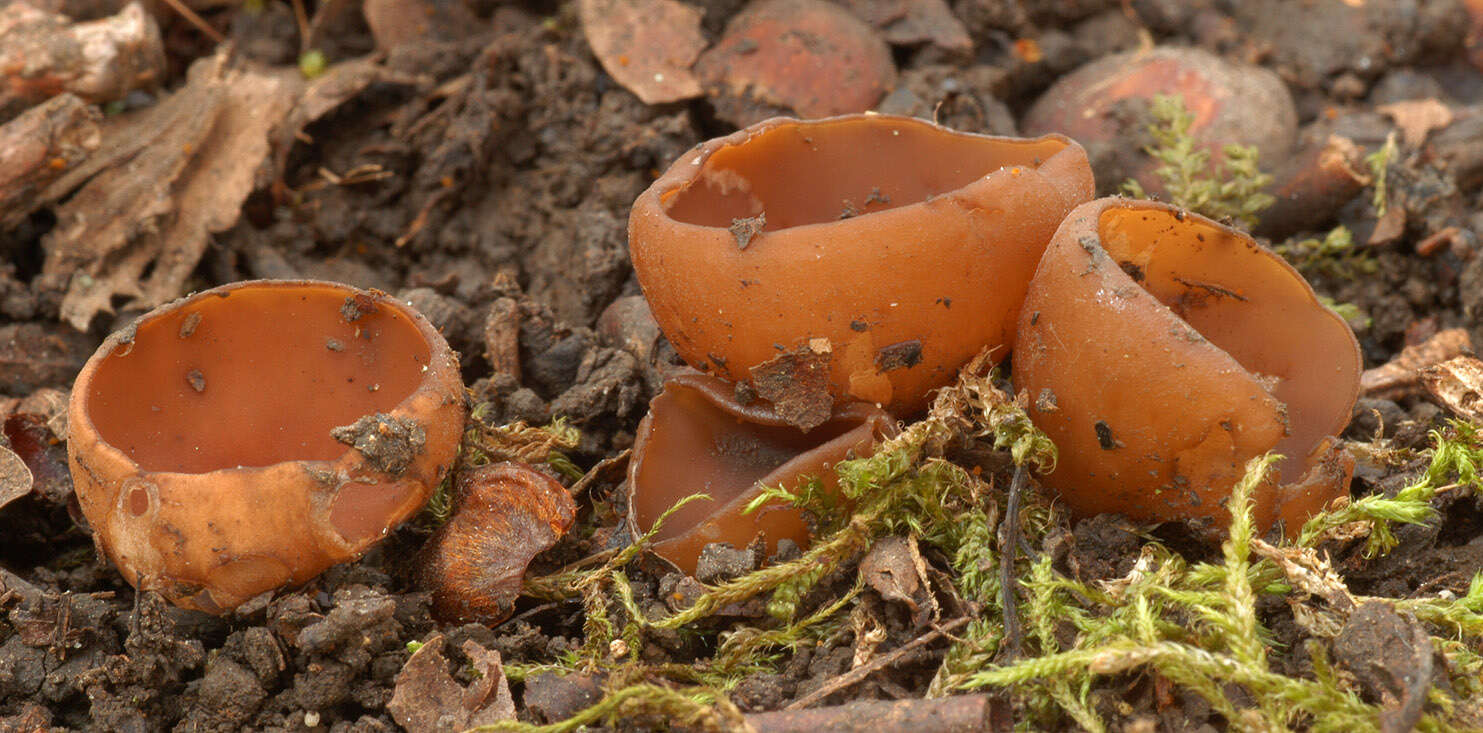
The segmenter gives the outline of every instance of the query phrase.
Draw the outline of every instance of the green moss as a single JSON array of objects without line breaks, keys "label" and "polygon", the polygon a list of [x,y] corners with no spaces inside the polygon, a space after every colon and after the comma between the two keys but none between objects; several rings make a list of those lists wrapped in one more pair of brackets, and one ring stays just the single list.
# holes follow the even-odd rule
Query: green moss
[{"label": "green moss", "polygon": [[[1171,203],[1215,219],[1235,221],[1249,228],[1257,223],[1259,213],[1273,204],[1275,199],[1264,191],[1272,182],[1272,177],[1260,170],[1257,150],[1254,146],[1226,145],[1217,160],[1212,162],[1209,151],[1196,143],[1190,132],[1194,120],[1180,95],[1155,95],[1149,112],[1153,120],[1148,129],[1155,143],[1144,151],[1160,163],[1154,172],[1161,180]],[[1124,192],[1136,198],[1147,198],[1146,192],[1135,179],[1123,183]]]},{"label": "green moss", "polygon": [[1305,275],[1319,274],[1347,279],[1378,272],[1378,264],[1372,255],[1355,244],[1351,231],[1341,225],[1328,232],[1322,239],[1312,238],[1291,241],[1276,245],[1273,250],[1285,258]]}]

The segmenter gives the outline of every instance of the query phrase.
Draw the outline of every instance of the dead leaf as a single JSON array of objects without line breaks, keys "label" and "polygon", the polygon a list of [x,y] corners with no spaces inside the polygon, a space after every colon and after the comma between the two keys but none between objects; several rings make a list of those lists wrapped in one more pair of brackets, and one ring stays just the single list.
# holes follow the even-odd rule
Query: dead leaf
[{"label": "dead leaf", "polygon": [[33,476],[21,458],[6,445],[0,443],[0,508],[30,493],[33,485]]},{"label": "dead leaf", "polygon": [[36,194],[68,169],[78,164],[97,148],[101,140],[98,123],[102,117],[96,108],[73,95],[64,93],[33,107],[0,127],[0,231],[14,229],[41,203]]},{"label": "dead leaf", "polygon": [[864,580],[885,599],[905,603],[913,612],[918,608],[914,597],[921,585],[912,556],[912,549],[906,539],[898,536],[888,536],[877,541],[861,561],[858,568]]},{"label": "dead leaf", "polygon": [[1398,355],[1385,365],[1367,370],[1361,376],[1361,393],[1367,396],[1395,399],[1419,391],[1422,380],[1420,370],[1472,351],[1471,339],[1465,329],[1448,329],[1439,332],[1421,344],[1405,347]]},{"label": "dead leaf", "polygon": [[1458,415],[1483,426],[1483,361],[1472,355],[1463,355],[1420,370],[1420,377],[1427,390],[1443,405]]},{"label": "dead leaf", "polygon": [[412,733],[459,731],[515,718],[515,708],[498,652],[485,649],[472,641],[465,642],[462,649],[481,676],[465,689],[448,673],[448,660],[443,656],[444,637],[435,635],[414,652],[397,676],[393,696],[387,707],[396,722]]},{"label": "dead leaf", "polygon": [[1378,111],[1392,118],[1396,125],[1401,130],[1403,141],[1411,147],[1419,147],[1426,139],[1430,132],[1447,127],[1455,119],[1452,110],[1445,104],[1434,98],[1418,100],[1409,100],[1378,106]]},{"label": "dead leaf", "polygon": [[645,104],[660,104],[698,97],[703,93],[699,81],[689,70],[707,44],[700,28],[702,11],[675,0],[582,0],[579,4],[580,19],[588,42],[603,67],[617,82],[640,98]]},{"label": "dead leaf", "polygon": [[480,21],[464,2],[449,2],[445,0],[365,0],[362,11],[378,48],[385,52],[412,41],[452,41],[465,37],[479,30]]},{"label": "dead leaf", "polygon": [[756,395],[771,402],[778,416],[805,432],[826,422],[832,413],[832,398],[829,392],[829,370],[832,351],[827,340],[815,339],[791,352],[786,352],[749,369],[752,385]]},{"label": "dead leaf", "polygon": [[[152,308],[182,294],[185,280],[198,264],[210,235],[233,227],[250,192],[272,179],[272,170],[280,170],[296,134],[304,125],[356,94],[377,77],[363,60],[336,65],[329,73],[307,85],[295,69],[262,70],[234,61],[230,46],[191,65],[186,85],[152,107],[105,122],[102,145],[95,154],[51,185],[42,198],[53,202],[78,189],[57,211],[57,225],[42,242],[47,255],[40,281],[43,288],[65,292],[61,308],[63,320],[84,331],[97,312],[112,312],[117,296],[130,297],[129,308]],[[276,143],[277,155],[268,163]]]},{"label": "dead leaf", "polygon": [[[300,93],[301,83],[296,71],[262,72],[234,66],[228,49],[192,65],[187,85],[155,107],[106,127],[98,164],[85,167],[96,172],[73,198],[57,210],[58,224],[42,243],[47,252],[42,283],[66,289],[61,308],[63,318],[79,330],[86,330],[96,312],[112,312],[114,296],[131,296],[131,307],[150,308],[179,296],[206,247],[207,237],[236,223],[243,202],[256,185],[258,170],[269,154],[269,132],[283,119]],[[63,180],[75,184],[87,175],[81,173]]]}]

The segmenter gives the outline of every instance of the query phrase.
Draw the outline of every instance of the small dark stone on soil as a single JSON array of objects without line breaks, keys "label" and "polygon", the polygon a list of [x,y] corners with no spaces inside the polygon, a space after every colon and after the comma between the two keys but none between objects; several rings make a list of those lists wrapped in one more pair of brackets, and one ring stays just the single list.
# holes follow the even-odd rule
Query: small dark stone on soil
[{"label": "small dark stone on soil", "polygon": [[710,543],[703,548],[697,563],[695,577],[703,583],[715,583],[741,576],[755,569],[757,561],[756,553],[750,549],[737,549],[726,543]]},{"label": "small dark stone on soil", "polygon": [[523,701],[526,708],[539,722],[548,723],[563,720],[592,705],[602,698],[602,685],[596,677],[578,673],[563,675],[551,672],[533,674],[526,680]]}]

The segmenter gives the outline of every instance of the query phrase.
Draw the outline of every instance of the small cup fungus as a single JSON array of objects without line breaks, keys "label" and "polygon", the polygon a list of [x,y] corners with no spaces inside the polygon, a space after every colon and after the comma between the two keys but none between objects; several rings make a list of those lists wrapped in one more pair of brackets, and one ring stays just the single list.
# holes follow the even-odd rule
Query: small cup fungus
[{"label": "small cup fungus", "polygon": [[1109,198],[1086,203],[1071,213],[1053,238],[1029,287],[1013,355],[1016,386],[1029,395],[1031,418],[1061,449],[1057,468],[1045,480],[1078,515],[1117,511],[1143,521],[1226,518],[1223,501],[1250,459],[1274,450],[1285,456],[1276,473],[1255,495],[1255,520],[1263,531],[1279,519],[1293,532],[1306,517],[1346,491],[1353,461],[1334,447],[1333,437],[1345,426],[1357,395],[1361,361],[1355,337],[1341,318],[1320,303],[1309,285],[1292,267],[1242,233],[1164,204]]},{"label": "small cup fungus", "polygon": [[69,408],[69,452],[77,497],[99,544],[133,586],[156,591],[182,606],[220,614],[267,590],[308,581],[329,566],[358,556],[424,503],[456,455],[466,409],[456,356],[426,319],[382,293],[313,281],[250,281],[205,291],[156,309],[106,340],[76,378]]},{"label": "small cup fungus", "polygon": [[805,434],[760,401],[745,406],[735,401],[733,386],[716,378],[690,372],[673,377],[651,402],[650,411],[640,424],[629,470],[629,525],[635,536],[650,529],[665,511],[690,494],[705,493],[711,500],[693,500],[665,519],[651,550],[688,574],[694,574],[702,548],[721,541],[742,549],[761,537],[768,552],[774,552],[780,539],[788,539],[806,548],[810,530],[798,509],[768,503],[750,514],[742,512],[764,485],[794,488],[805,476],[819,479],[828,487],[835,485],[832,465],[852,455],[866,455],[877,439],[895,432],[893,419],[879,408],[860,402],[836,408],[828,420]]},{"label": "small cup fungus", "polygon": [[828,354],[830,391],[838,401],[855,399],[876,403],[904,416],[923,408],[930,390],[952,381],[959,367],[988,345],[1010,345],[1028,279],[1057,225],[1074,206],[1091,198],[1094,183],[1084,150],[1063,136],[1011,139],[960,133],[914,118],[866,114],[811,121],[775,118],[691,149],[636,200],[629,222],[633,264],[658,323],[685,361],[738,381],[779,354],[812,344],[816,353]]}]

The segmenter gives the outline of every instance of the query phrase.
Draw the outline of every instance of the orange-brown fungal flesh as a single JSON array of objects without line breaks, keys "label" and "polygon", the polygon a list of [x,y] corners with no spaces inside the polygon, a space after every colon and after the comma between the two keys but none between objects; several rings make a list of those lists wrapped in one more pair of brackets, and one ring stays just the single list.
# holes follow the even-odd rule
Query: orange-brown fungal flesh
[{"label": "orange-brown fungal flesh", "polygon": [[461,471],[454,486],[452,517],[429,540],[417,558],[418,586],[431,591],[433,615],[447,623],[477,622],[493,626],[511,616],[521,589],[526,568],[534,557],[554,545],[575,521],[576,506],[565,488],[554,479],[524,464],[498,463]]},{"label": "orange-brown fungal flesh", "polygon": [[1028,279],[1057,224],[1076,205],[1092,197],[1092,177],[1084,151],[1066,138],[1010,139],[959,133],[914,118],[859,114],[809,122],[776,118],[689,150],[635,202],[629,224],[633,264],[658,323],[685,361],[736,381],[748,379],[750,368],[805,345],[829,356],[830,390],[837,399],[876,402],[901,415],[924,408],[930,390],[951,382],[960,366],[987,345],[1009,346]]},{"label": "orange-brown fungal flesh", "polygon": [[159,592],[180,606],[221,613],[264,591],[309,580],[330,565],[355,558],[423,504],[455,458],[466,410],[456,356],[426,319],[382,293],[314,281],[250,281],[205,291],[154,310],[106,340],[77,376],[69,408],[69,452],[78,499],[98,541],[131,585]]},{"label": "orange-brown fungal flesh", "polygon": [[1255,498],[1256,522],[1263,530],[1280,518],[1291,532],[1309,515],[1346,490],[1352,466],[1331,439],[1345,426],[1357,394],[1361,361],[1355,337],[1341,318],[1319,303],[1312,289],[1292,267],[1242,233],[1161,203],[1101,198],[1075,210],[1056,233],[1029,287],[1014,353],[1014,375],[1018,389],[1028,393],[1032,419],[1061,449],[1057,469],[1045,479],[1079,515],[1116,511],[1147,522],[1199,517],[1224,522],[1226,497],[1250,459],[1274,450],[1287,457]]},{"label": "orange-brown fungal flesh", "polygon": [[868,455],[876,439],[894,433],[894,421],[883,409],[857,402],[836,409],[828,421],[806,433],[790,425],[762,402],[742,406],[735,400],[733,386],[710,376],[688,373],[675,376],[651,402],[650,411],[640,424],[628,475],[630,496],[629,525],[636,536],[650,529],[664,512],[689,494],[706,493],[711,499],[691,501],[667,518],[654,540],[652,551],[692,575],[702,549],[710,543],[727,543],[742,549],[761,537],[769,554],[785,537],[806,548],[810,532],[801,512],[791,507],[768,503],[750,514],[742,513],[764,485],[794,488],[805,478],[817,478],[830,490],[836,485],[832,466],[844,458]]}]

